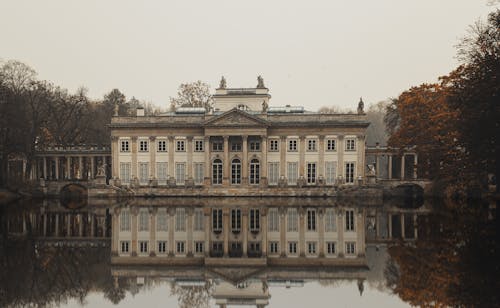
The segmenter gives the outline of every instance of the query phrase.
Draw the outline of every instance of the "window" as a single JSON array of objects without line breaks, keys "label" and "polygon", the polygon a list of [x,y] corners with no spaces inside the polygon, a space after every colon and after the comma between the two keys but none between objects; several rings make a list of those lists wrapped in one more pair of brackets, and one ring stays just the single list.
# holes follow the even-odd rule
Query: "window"
[{"label": "window", "polygon": [[288,162],[287,165],[287,169],[288,185],[295,185],[297,184],[298,174],[298,163],[296,162]]},{"label": "window", "polygon": [[129,183],[130,181],[130,175],[131,167],[131,163],[128,162],[126,163],[121,162],[120,165],[120,178],[123,183]]},{"label": "window", "polygon": [[167,242],[165,241],[159,241],[157,242],[158,246],[158,250],[157,250],[159,254],[165,254],[167,250]]},{"label": "window", "polygon": [[268,231],[271,232],[278,232],[279,230],[279,216],[278,209],[276,208],[270,208],[268,212]]},{"label": "window", "polygon": [[250,178],[249,183],[252,184],[259,184],[260,182],[260,165],[259,160],[255,159],[252,159],[250,163]]},{"label": "window", "polygon": [[261,242],[250,242],[249,253],[252,254],[256,254],[261,252],[260,243]]},{"label": "window", "polygon": [[316,242],[308,242],[307,244],[308,250],[308,254],[314,255],[315,253],[316,255]]},{"label": "window", "polygon": [[220,159],[215,159],[212,164],[212,184],[222,184],[223,167],[222,162]]},{"label": "window", "polygon": [[201,185],[203,184],[204,176],[204,163],[194,163],[194,183],[197,185]]},{"label": "window", "polygon": [[241,152],[242,150],[242,144],[238,142],[232,142],[231,145],[231,151],[234,152]]},{"label": "window", "polygon": [[234,231],[239,232],[241,229],[241,210],[239,209],[232,209],[231,212],[231,229],[234,233]]},{"label": "window", "polygon": [[168,168],[168,163],[166,162],[158,162],[157,165],[157,177],[158,181],[163,182],[164,182],[167,180]]},{"label": "window", "polygon": [[318,151],[317,150],[317,143],[316,139],[308,139],[307,142],[307,151],[312,152]]},{"label": "window", "polygon": [[212,210],[212,230],[215,232],[220,232],[222,231],[223,221],[222,222],[223,216],[222,209],[216,209]]},{"label": "window", "polygon": [[292,140],[288,140],[288,151],[291,152],[296,152],[297,150],[297,139],[290,139]]},{"label": "window", "polygon": [[139,241],[139,251],[141,254],[145,254],[148,253],[149,249],[148,251],[148,241]]},{"label": "window", "polygon": [[167,150],[167,141],[165,140],[158,140],[157,147],[157,151],[160,152],[166,152]]},{"label": "window", "polygon": [[220,151],[218,152],[223,151],[224,142],[221,140],[214,140],[212,144],[212,151],[216,151],[214,152]]},{"label": "window", "polygon": [[231,184],[241,184],[241,163],[239,159],[233,159],[233,161],[231,163]]},{"label": "window", "polygon": [[176,184],[180,185],[184,185],[185,183],[185,163],[176,163]]},{"label": "window", "polygon": [[326,142],[326,150],[329,151],[336,151],[336,140],[334,139],[327,139]]},{"label": "window", "polygon": [[307,163],[307,184],[315,184],[316,182],[316,163]]},{"label": "window", "polygon": [[346,254],[349,255],[354,255],[355,253],[355,242],[347,242],[345,243],[346,247]]},{"label": "window", "polygon": [[204,229],[204,214],[202,209],[195,209],[194,212],[194,231],[203,231]]},{"label": "window", "polygon": [[277,254],[279,251],[279,247],[278,242],[270,242],[269,245],[269,250],[271,254]]},{"label": "window", "polygon": [[289,250],[289,254],[295,255],[296,253],[297,255],[297,242],[288,242]]},{"label": "window", "polygon": [[184,254],[185,252],[185,242],[183,241],[177,241],[176,244],[176,252],[179,254]]},{"label": "window", "polygon": [[348,231],[354,231],[354,211],[352,210],[346,210],[345,215],[345,230]]},{"label": "window", "polygon": [[258,140],[251,140],[249,143],[249,150],[252,151],[260,151],[260,141]]},{"label": "window", "polygon": [[296,208],[289,208],[287,212],[287,231],[292,232],[297,232],[298,230],[298,213]]},{"label": "window", "polygon": [[251,209],[250,212],[250,231],[259,231],[260,229],[260,213],[259,209]]},{"label": "window", "polygon": [[345,148],[346,151],[354,151],[356,150],[355,143],[356,140],[352,138],[351,138],[344,140],[346,141]]},{"label": "window", "polygon": [[336,231],[336,220],[335,213],[333,209],[327,209],[325,212],[325,231],[328,232],[332,232]]},{"label": "window", "polygon": [[332,255],[336,253],[336,247],[335,242],[328,242],[326,243],[327,249],[327,254]]},{"label": "window", "polygon": [[186,231],[186,213],[184,208],[176,208],[175,218],[176,216],[175,223],[175,231]]},{"label": "window", "polygon": [[204,252],[204,242],[198,241],[196,242],[195,243],[195,252],[196,254],[200,254]]},{"label": "window", "polygon": [[130,152],[129,141],[130,140],[121,140],[120,145],[120,151],[123,152]]},{"label": "window", "polygon": [[167,212],[165,211],[158,211],[156,219],[157,219],[157,231],[161,232],[165,232],[168,231],[168,219]]},{"label": "window", "polygon": [[203,152],[204,150],[204,140],[195,140],[195,144],[193,145],[195,145],[194,150],[196,152]]},{"label": "window", "polygon": [[345,165],[345,179],[346,183],[350,183],[350,184],[354,183],[354,162],[347,162]]},{"label": "window", "polygon": [[149,142],[146,140],[139,140],[139,152],[148,152],[149,150]]},{"label": "window", "polygon": [[129,251],[130,242],[128,241],[121,241],[120,243],[121,249],[121,253],[128,253]]},{"label": "window", "polygon": [[279,177],[280,163],[278,162],[271,162],[269,163],[268,164],[268,184],[271,185],[277,185],[278,183]]},{"label": "window", "polygon": [[149,177],[149,163],[145,162],[140,162],[139,165],[139,178],[140,184],[145,185],[148,183]]},{"label": "window", "polygon": [[129,231],[131,230],[130,223],[130,212],[127,210],[122,210],[120,214],[120,231]]},{"label": "window", "polygon": [[270,139],[269,142],[269,151],[274,152],[278,152],[279,150],[279,140],[275,139]]},{"label": "window", "polygon": [[149,214],[148,210],[140,210],[139,215],[139,227],[138,231],[140,232],[149,231]]},{"label": "window", "polygon": [[328,185],[332,185],[335,183],[336,173],[336,166],[337,162],[331,161],[327,161],[329,162],[325,162],[325,176],[326,184]]},{"label": "window", "polygon": [[179,152],[184,152],[185,150],[185,141],[183,140],[177,140],[176,143],[176,151]]},{"label": "window", "polygon": [[316,211],[312,209],[308,209],[307,212],[307,230],[310,231],[315,231],[316,229]]}]

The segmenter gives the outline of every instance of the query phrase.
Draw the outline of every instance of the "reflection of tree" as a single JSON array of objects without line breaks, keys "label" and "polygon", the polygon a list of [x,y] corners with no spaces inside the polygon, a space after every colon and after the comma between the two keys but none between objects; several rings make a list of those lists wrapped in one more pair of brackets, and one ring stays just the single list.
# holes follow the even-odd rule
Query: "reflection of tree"
[{"label": "reflection of tree", "polygon": [[213,282],[207,280],[203,286],[180,286],[174,283],[171,284],[171,295],[176,295],[178,298],[179,307],[182,308],[198,307],[202,308],[205,307],[209,307],[209,302],[214,286]]}]

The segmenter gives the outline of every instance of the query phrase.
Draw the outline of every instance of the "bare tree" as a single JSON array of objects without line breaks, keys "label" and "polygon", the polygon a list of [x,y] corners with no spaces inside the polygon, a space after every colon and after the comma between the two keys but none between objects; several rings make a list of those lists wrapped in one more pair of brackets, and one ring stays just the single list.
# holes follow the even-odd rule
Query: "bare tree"
[{"label": "bare tree", "polygon": [[200,81],[189,83],[184,83],[179,86],[177,96],[176,98],[170,98],[171,105],[171,109],[175,109],[175,107],[202,107],[209,111],[213,106],[213,99],[210,93],[210,89],[209,85]]}]

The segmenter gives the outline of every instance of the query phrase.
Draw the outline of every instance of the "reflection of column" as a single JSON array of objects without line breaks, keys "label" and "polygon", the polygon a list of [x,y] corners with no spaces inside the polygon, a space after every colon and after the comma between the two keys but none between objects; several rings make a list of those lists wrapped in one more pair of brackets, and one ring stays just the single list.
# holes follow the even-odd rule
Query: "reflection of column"
[{"label": "reflection of column", "polygon": [[[112,211],[112,231],[111,252],[112,256],[116,256],[118,255],[119,243],[119,225],[120,209],[121,208],[117,207]],[[93,239],[94,235],[94,217],[95,216],[91,215],[91,236]]]},{"label": "reflection of column", "polygon": [[188,208],[187,211],[187,256],[193,256],[193,216],[194,212],[193,208]]},{"label": "reflection of column", "polygon": [[[94,238],[95,236],[95,215],[93,214],[89,214],[90,224],[90,234],[91,238]],[[118,217],[116,217],[117,221],[116,219],[116,227],[118,224]],[[112,229],[113,227],[113,221],[112,223]],[[116,230],[118,230],[117,228]],[[117,233],[116,231],[115,233]],[[112,232],[113,234],[113,231]]]},{"label": "reflection of column", "polygon": [[248,225],[248,209],[244,208],[241,210],[242,218],[242,225],[243,245],[243,257],[247,257],[248,243],[248,232],[249,234]]},{"label": "reflection of column", "polygon": [[155,136],[151,136],[149,137],[150,141],[149,151],[150,153],[150,178],[156,178],[156,138]]},{"label": "reflection of column", "polygon": [[417,214],[414,214],[413,217],[414,233],[414,239],[416,240],[418,237],[418,225],[417,225],[418,223],[417,216],[418,218]]},{"label": "reflection of column", "polygon": [[55,179],[58,180],[59,180],[59,158],[57,155],[55,158]]},{"label": "reflection of column", "polygon": [[93,179],[95,174],[94,169],[95,171],[95,157],[93,156],[89,156],[90,162],[91,162],[90,173],[90,179]]},{"label": "reflection of column", "polygon": [[299,141],[299,176],[301,177],[305,177],[305,136],[300,136]]},{"label": "reflection of column", "polygon": [[58,237],[59,235],[59,214],[56,213],[55,216],[55,236]]},{"label": "reflection of column", "polygon": [[228,185],[229,183],[229,170],[230,166],[229,161],[229,136],[223,136],[224,143],[223,147],[224,153],[223,152],[224,157],[223,162],[223,185]]},{"label": "reflection of column", "polygon": [[137,256],[137,249],[138,244],[137,240],[138,236],[138,212],[139,212],[138,208],[134,207],[130,210],[131,216],[131,248],[132,256]]},{"label": "reflection of column", "polygon": [[71,158],[72,157],[68,156],[66,158],[66,179],[70,179],[71,177],[70,168],[71,162]]},{"label": "reflection of column", "polygon": [[404,180],[405,178],[405,154],[402,154],[401,159],[401,177],[400,175],[401,180]]},{"label": "reflection of column", "polygon": [[318,231],[319,245],[319,257],[323,257],[325,256],[324,241],[324,234],[325,230],[324,221],[324,208],[323,210],[322,208],[318,210],[318,219],[319,217],[318,223],[319,233]]},{"label": "reflection of column", "polygon": [[392,155],[390,154],[388,154],[388,179],[392,179]]},{"label": "reflection of column", "polygon": [[210,236],[211,232],[210,231],[210,224],[211,218],[210,220],[211,209],[207,207],[208,208],[204,208],[204,221],[205,233],[204,231],[205,239],[205,245],[204,243],[205,251],[205,257],[209,257],[210,255],[210,248],[211,250],[210,243]]},{"label": "reflection of column", "polygon": [[66,214],[66,233],[67,237],[71,237],[72,236],[71,223],[71,214]]},{"label": "reflection of column", "polygon": [[43,158],[43,177],[44,179],[48,179],[47,170],[47,159],[45,155]]},{"label": "reflection of column", "polygon": [[82,214],[78,214],[78,218],[79,226],[79,237],[82,237],[83,235],[83,218]]},{"label": "reflection of column", "polygon": [[79,156],[78,159],[78,171],[79,175],[78,179],[83,179],[83,160],[82,156]]},{"label": "reflection of column", "polygon": [[340,257],[344,257],[345,246],[344,243],[344,229],[345,227],[343,219],[343,210],[339,209],[337,217],[337,222],[338,242],[338,256]]},{"label": "reflection of column", "polygon": [[47,213],[43,214],[43,235],[44,237],[47,236],[47,214],[45,214]]},{"label": "reflection of column", "polygon": [[305,256],[305,218],[304,220],[305,212],[305,208],[299,208],[299,251],[298,251],[300,256],[303,257]]},{"label": "reflection of column", "polygon": [[248,182],[248,136],[243,134],[242,139],[242,184],[247,186]]},{"label": "reflection of column", "polygon": [[365,223],[365,215],[364,210],[360,208],[357,213],[356,226],[357,242],[356,246],[358,247],[357,250],[357,255],[360,256],[364,256],[365,254],[365,227],[364,229]]},{"label": "reflection of column", "polygon": [[262,153],[261,158],[261,171],[262,169],[261,176],[261,185],[265,186],[266,187],[268,182],[267,181],[268,170],[267,161],[267,136],[261,136]]},{"label": "reflection of column", "polygon": [[413,173],[413,179],[417,179],[418,178],[417,175],[417,168],[418,160],[418,156],[415,152],[414,156],[414,160]]},{"label": "reflection of column", "polygon": [[376,170],[376,178],[380,178],[380,158],[378,152],[376,155],[375,153],[376,160],[375,164]]},{"label": "reflection of column", "polygon": [[401,228],[401,235],[402,239],[405,239],[405,216],[404,214],[400,214]]},{"label": "reflection of column", "polygon": [[392,239],[392,216],[390,212],[388,215],[388,238],[391,239]]},{"label": "reflection of column", "polygon": [[286,215],[287,211],[286,208],[282,207],[279,209],[279,213],[280,225],[279,223],[280,229],[280,253],[281,257],[285,257],[286,255],[286,224],[285,219],[286,221]]},{"label": "reflection of column", "polygon": [[223,238],[224,242],[223,246],[224,252],[224,257],[227,257],[228,255],[229,241],[229,210],[228,208],[224,208],[223,211]]},{"label": "reflection of column", "polygon": [[[150,256],[156,256],[156,246],[157,248],[156,241],[156,223],[157,209],[155,206],[155,208],[149,210],[150,218],[150,239],[149,237],[150,243]],[[151,149],[155,149],[152,146]]]},{"label": "reflection of column", "polygon": [[175,207],[171,207],[170,209],[169,207],[167,211],[168,215],[168,252],[169,256],[174,256],[174,249],[175,245],[174,238],[174,229],[175,231],[174,221]]},{"label": "reflection of column", "polygon": [[268,245],[267,238],[267,230],[268,226],[267,219],[267,208],[263,208],[265,209],[261,209],[262,221],[261,227],[262,229],[262,256],[266,257],[267,255],[267,249]]}]

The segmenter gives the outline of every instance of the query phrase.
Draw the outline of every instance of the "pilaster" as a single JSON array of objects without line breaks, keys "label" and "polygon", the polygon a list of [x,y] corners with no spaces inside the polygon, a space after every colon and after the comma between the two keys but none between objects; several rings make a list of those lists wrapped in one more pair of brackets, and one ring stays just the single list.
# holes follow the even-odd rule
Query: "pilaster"
[{"label": "pilaster", "polygon": [[155,178],[156,178],[156,138],[155,136],[151,136],[149,137],[150,141],[149,151],[150,155],[150,178],[154,179]]}]

